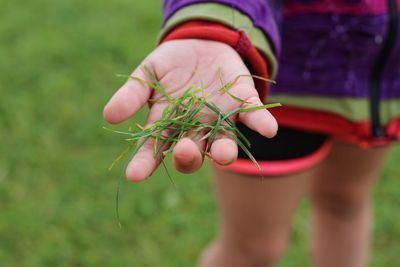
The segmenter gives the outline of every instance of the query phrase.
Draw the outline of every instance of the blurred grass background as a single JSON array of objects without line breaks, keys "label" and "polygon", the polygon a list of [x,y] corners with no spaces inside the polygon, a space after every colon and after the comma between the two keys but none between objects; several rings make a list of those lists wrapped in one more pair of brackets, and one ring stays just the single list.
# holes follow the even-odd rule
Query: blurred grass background
[{"label": "blurred grass background", "polygon": [[[169,168],[178,186],[173,187],[161,169],[151,179],[141,184],[122,183],[120,209],[123,227],[118,229],[115,214],[116,179],[122,166],[109,173],[107,167],[125,145],[119,137],[103,130],[102,109],[107,100],[123,81],[113,74],[120,73],[128,74],[155,46],[155,39],[161,23],[161,5],[159,1],[105,0],[37,0],[33,1],[0,1],[0,245],[0,266],[193,266],[201,250],[214,236],[216,214],[208,166],[194,175],[182,175]],[[399,162],[400,152],[398,148],[393,151],[375,191],[376,217],[372,266],[398,266],[398,254],[400,242],[399,204],[400,176]],[[303,202],[294,224],[290,248],[280,267],[310,266],[307,238],[307,203]],[[143,120],[145,110],[135,120]],[[128,123],[118,127],[126,130]]]}]

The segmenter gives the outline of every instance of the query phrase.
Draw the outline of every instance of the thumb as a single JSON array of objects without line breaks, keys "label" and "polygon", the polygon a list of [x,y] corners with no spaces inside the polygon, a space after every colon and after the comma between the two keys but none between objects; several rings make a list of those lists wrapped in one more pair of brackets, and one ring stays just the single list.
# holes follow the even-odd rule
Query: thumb
[{"label": "thumb", "polygon": [[[151,95],[152,90],[145,81],[150,82],[144,70],[144,65],[139,65],[132,74],[131,77],[139,78],[135,79],[130,78],[112,97],[109,101],[104,108],[103,115],[106,121],[113,124],[119,123],[126,120],[136,113],[149,99]],[[143,80],[144,82],[138,80]]]}]

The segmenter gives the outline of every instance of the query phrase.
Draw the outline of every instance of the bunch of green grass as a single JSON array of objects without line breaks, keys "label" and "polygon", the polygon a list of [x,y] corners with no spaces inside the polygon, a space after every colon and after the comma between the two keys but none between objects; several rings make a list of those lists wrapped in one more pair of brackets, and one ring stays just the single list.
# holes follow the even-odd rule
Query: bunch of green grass
[{"label": "bunch of green grass", "polygon": [[[163,165],[172,183],[174,183],[164,163],[163,158],[168,154],[172,152],[177,142],[181,139],[186,136],[199,141],[207,139],[207,145],[204,152],[205,157],[210,155],[210,150],[218,134],[222,134],[234,140],[254,164],[261,174],[261,168],[252,154],[249,150],[251,145],[249,140],[243,135],[231,119],[232,116],[242,112],[250,112],[263,109],[281,106],[279,103],[256,106],[246,108],[242,107],[237,108],[225,113],[217,106],[208,100],[212,94],[205,95],[203,88],[194,85],[187,88],[179,97],[173,98],[160,83],[152,72],[145,65],[144,69],[150,81],[146,81],[136,77],[130,76],[128,77],[147,85],[159,93],[161,97],[152,101],[158,102],[165,101],[169,104],[163,111],[161,118],[150,125],[144,127],[138,124],[136,129],[131,128],[125,132],[106,129],[127,136],[125,140],[129,142],[127,149],[111,164],[110,169],[119,161],[124,158],[129,154],[134,156],[147,140],[154,139],[153,151],[154,157],[160,158]],[[247,75],[239,75],[234,80],[225,84],[221,81],[221,86],[217,93],[220,94],[226,94],[233,99],[241,104],[245,104],[248,102],[228,92],[240,78]],[[206,116],[210,119],[210,115],[216,118],[212,121],[202,120]],[[117,193],[117,217],[118,215],[118,191]],[[264,78],[256,76],[250,76],[259,79],[264,79]]]},{"label": "bunch of green grass", "polygon": [[[145,65],[144,70],[152,82],[145,81],[137,77],[129,76],[129,78],[136,80],[147,85],[162,95],[162,97],[154,101],[167,101],[169,105],[164,110],[160,119],[145,127],[136,123],[137,129],[130,128],[127,132],[117,131],[105,128],[110,131],[128,136],[125,140],[130,143],[128,147],[113,163],[110,168],[117,162],[129,153],[135,155],[144,143],[151,138],[155,140],[153,149],[154,157],[163,157],[172,152],[177,142],[185,136],[190,135],[193,139],[201,140],[208,139],[207,146],[204,152],[204,156],[209,156],[210,149],[218,134],[223,134],[228,137],[233,139],[252,161],[259,171],[261,171],[259,165],[249,150],[251,144],[247,138],[242,134],[235,124],[230,118],[238,113],[255,111],[257,110],[282,106],[278,103],[268,104],[244,108],[245,107],[239,107],[229,112],[225,113],[216,105],[208,100],[211,95],[204,95],[203,88],[195,86],[188,87],[184,93],[177,98],[173,98],[160,83],[152,72]],[[220,94],[227,94],[233,99],[241,104],[245,104],[247,102],[228,92],[240,78],[247,75],[239,75],[234,80],[222,85],[218,92]],[[210,122],[202,121],[202,117],[209,116],[211,111],[216,119]],[[253,78],[268,80],[257,76],[252,75]]]}]

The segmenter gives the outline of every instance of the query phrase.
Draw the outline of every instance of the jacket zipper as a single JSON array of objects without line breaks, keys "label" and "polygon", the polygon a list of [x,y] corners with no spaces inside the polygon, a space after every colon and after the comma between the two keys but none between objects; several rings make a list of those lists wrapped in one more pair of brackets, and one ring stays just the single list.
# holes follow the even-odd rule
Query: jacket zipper
[{"label": "jacket zipper", "polygon": [[380,113],[380,97],[382,74],[383,74],[385,65],[388,60],[391,53],[393,49],[396,39],[398,24],[398,19],[397,4],[396,0],[387,0],[387,4],[389,13],[388,22],[387,33],[386,33],[383,45],[373,66],[370,78],[369,99],[370,105],[371,129],[373,137],[380,137],[384,136],[384,131],[381,124]]}]

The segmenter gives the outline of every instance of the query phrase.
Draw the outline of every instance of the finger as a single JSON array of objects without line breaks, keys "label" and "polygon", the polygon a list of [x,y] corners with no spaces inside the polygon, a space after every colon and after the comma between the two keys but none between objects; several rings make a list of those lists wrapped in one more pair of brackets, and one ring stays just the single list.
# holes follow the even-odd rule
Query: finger
[{"label": "finger", "polygon": [[[134,114],[147,102],[150,97],[152,91],[146,83],[133,79],[129,79],[112,97],[106,105],[103,112],[103,115],[106,121],[113,124],[119,123],[129,118]],[[131,76],[136,77],[147,82],[148,78],[143,69],[142,66],[137,67]]]},{"label": "finger", "polygon": [[238,150],[237,145],[234,140],[224,135],[221,135],[217,137],[217,138],[213,143],[210,150],[211,156],[212,158],[217,164],[225,166],[230,164],[236,161],[238,154]]},{"label": "finger", "polygon": [[189,138],[185,137],[178,141],[173,150],[173,163],[176,169],[181,172],[186,173],[191,173],[197,170],[201,167],[203,160],[203,155],[199,146],[205,143],[201,142],[197,144]]},{"label": "finger", "polygon": [[[278,125],[276,119],[272,115],[267,109],[261,109],[256,111],[246,112],[242,112],[238,114],[238,120],[245,124],[246,126],[264,136],[270,138],[274,137],[276,134],[278,129]],[[249,104],[245,104],[241,107],[245,108],[263,105],[259,97],[251,97],[245,101]]]},{"label": "finger", "polygon": [[[196,145],[198,149],[198,151],[194,150],[193,148],[193,153],[195,156],[194,164],[190,166],[187,168],[185,164],[187,162],[180,160],[181,156],[183,158],[186,156],[184,155],[180,155],[181,151],[179,147],[180,145],[185,146],[186,141],[182,141],[184,142],[184,144],[180,143],[177,151],[174,147],[174,152],[172,160],[174,165],[176,169],[184,173],[191,173],[197,171],[201,166],[204,160],[204,153],[206,146],[206,140],[204,136],[205,136],[206,132],[204,130],[200,131],[190,131],[185,133],[185,137],[189,138],[189,140],[193,141]],[[200,162],[198,159],[198,155],[200,152],[201,158]],[[175,153],[178,151],[178,154]],[[192,145],[191,143],[190,146]]]},{"label": "finger", "polygon": [[[157,147],[157,155],[154,155],[155,143],[154,139],[151,138],[146,141],[134,156],[128,165],[126,171],[126,176],[129,181],[135,182],[139,182],[144,180],[148,178],[158,166],[160,164],[162,157],[162,152],[166,150],[169,147],[166,145],[162,147]],[[148,126],[153,123],[161,117],[162,112],[166,105],[164,104],[156,104],[151,107],[148,116],[146,126]]]},{"label": "finger", "polygon": [[139,182],[145,180],[150,177],[153,172],[159,164],[161,160],[160,156],[153,156],[154,150],[154,139],[148,139],[139,150],[130,162],[127,167],[126,172],[126,176],[129,181],[135,182]]}]

